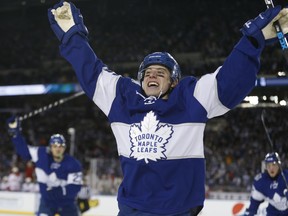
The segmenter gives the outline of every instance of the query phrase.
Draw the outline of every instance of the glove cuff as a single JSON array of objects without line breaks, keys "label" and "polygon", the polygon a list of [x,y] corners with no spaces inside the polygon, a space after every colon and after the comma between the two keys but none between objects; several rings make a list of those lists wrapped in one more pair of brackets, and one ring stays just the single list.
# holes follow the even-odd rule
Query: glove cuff
[{"label": "glove cuff", "polygon": [[[272,24],[273,20],[279,13],[281,9],[281,7],[279,6],[275,6],[277,7],[267,9],[265,12],[259,14],[255,19],[247,21],[241,29],[242,34],[251,38],[253,38],[257,41],[258,45],[258,47],[257,48],[268,43],[274,42],[276,40],[267,40],[270,39],[267,35],[269,35],[273,28]],[[268,30],[268,33],[264,33],[267,32]],[[264,28],[269,28],[267,29]]]},{"label": "glove cuff", "polygon": [[69,29],[66,33],[65,32],[60,40],[62,44],[67,44],[72,36],[77,33],[85,37],[86,39],[88,35],[88,31],[87,28],[83,25],[78,25],[80,24],[76,25],[75,25]]},{"label": "glove cuff", "polygon": [[[256,25],[248,28],[244,26],[245,27],[241,28],[241,31],[243,35],[249,37],[247,38],[251,38],[250,41],[253,45],[255,48],[264,47],[265,43],[265,39],[263,34],[261,30]],[[257,45],[253,40],[254,38],[257,42]],[[250,25],[254,25],[253,23]]]}]

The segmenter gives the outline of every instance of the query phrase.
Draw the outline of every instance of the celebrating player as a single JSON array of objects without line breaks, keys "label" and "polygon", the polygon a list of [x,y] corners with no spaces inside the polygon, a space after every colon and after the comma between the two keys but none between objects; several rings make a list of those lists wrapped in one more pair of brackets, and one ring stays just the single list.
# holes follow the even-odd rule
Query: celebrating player
[{"label": "celebrating player", "polygon": [[49,141],[49,147],[39,147],[28,145],[25,139],[21,134],[21,126],[18,118],[11,117],[8,121],[8,131],[12,137],[12,141],[18,154],[24,159],[32,160],[35,164],[35,170],[37,181],[39,184],[41,197],[40,204],[37,215],[40,216],[42,215],[53,216],[57,213],[63,216],[79,216],[80,214],[76,201],[77,195],[80,190],[82,183],[82,167],[78,160],[67,154],[65,154],[66,144],[64,136],[60,134],[56,134],[52,135]]},{"label": "celebrating player", "polygon": [[155,52],[146,56],[141,64],[137,75],[138,81],[114,73],[98,58],[88,43],[88,31],[84,24],[82,15],[73,3],[61,2],[48,10],[48,16],[52,29],[61,43],[60,48],[60,53],[73,67],[80,83],[87,96],[105,113],[109,120],[116,140],[124,178],[118,192],[119,216],[135,215],[148,216],[164,215],[179,216],[197,215],[202,209],[205,197],[205,162],[203,142],[204,130],[207,121],[216,116],[222,115],[240,103],[253,88],[260,65],[259,59],[262,51],[267,43],[278,41],[272,22],[278,19],[285,33],[287,32],[287,10],[276,7],[261,13],[256,19],[248,21],[243,27],[241,31],[243,35],[222,66],[212,73],[205,75],[199,79],[191,76],[181,79],[180,67],[174,58],[167,52]]},{"label": "celebrating player", "polygon": [[276,216],[274,215],[281,216],[288,215],[288,209],[287,200],[288,196],[286,183],[284,179],[288,179],[288,170],[283,170],[283,177],[279,166],[277,153],[268,153],[265,157],[264,162],[265,160],[265,171],[256,175],[253,183],[250,200],[250,206],[246,210],[244,215],[251,216],[256,215],[260,204],[266,200],[269,202],[268,206],[266,209],[266,215],[269,216]]}]

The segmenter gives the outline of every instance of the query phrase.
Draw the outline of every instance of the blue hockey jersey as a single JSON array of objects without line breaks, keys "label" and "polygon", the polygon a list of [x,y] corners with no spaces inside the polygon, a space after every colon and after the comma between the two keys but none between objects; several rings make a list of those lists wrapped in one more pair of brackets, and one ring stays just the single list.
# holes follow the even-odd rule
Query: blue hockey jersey
[{"label": "blue hockey jersey", "polygon": [[28,145],[26,141],[22,135],[19,134],[15,137],[11,139],[16,149],[17,154],[19,154],[23,159],[27,159],[32,160],[35,164],[35,172],[37,180],[40,189],[41,199],[43,199],[48,206],[55,208],[68,205],[74,203],[81,188],[82,182],[82,167],[79,161],[67,154],[64,154],[64,159],[60,162],[55,162],[52,156],[47,147],[40,147],[32,146]]},{"label": "blue hockey jersey", "polygon": [[[263,172],[255,176],[252,188],[249,207],[246,211],[246,215],[256,215],[260,204],[265,201],[269,203],[266,209],[267,216],[288,216],[288,207],[287,203],[288,203],[286,196],[284,194],[284,190],[286,189],[286,185],[282,175],[280,173],[276,178],[271,178],[267,172]],[[288,179],[288,170],[284,170],[283,172],[286,179]]]},{"label": "blue hockey jersey", "polygon": [[183,78],[170,94],[168,100],[152,97],[145,97],[138,82],[130,78],[120,76],[113,72],[97,57],[85,38],[78,34],[74,34],[70,39],[69,43],[60,45],[61,55],[68,60],[73,67],[80,83],[87,96],[104,112],[110,121],[112,130],[115,136],[124,178],[118,192],[118,202],[139,210],[157,214],[168,214],[184,212],[194,207],[203,205],[205,197],[205,162],[203,142],[204,131],[206,123],[209,119],[223,114],[240,103],[255,85],[256,75],[259,69],[259,58],[262,48],[255,49],[247,38],[243,37],[235,47],[223,65],[213,73],[205,75],[198,80],[194,77]]}]

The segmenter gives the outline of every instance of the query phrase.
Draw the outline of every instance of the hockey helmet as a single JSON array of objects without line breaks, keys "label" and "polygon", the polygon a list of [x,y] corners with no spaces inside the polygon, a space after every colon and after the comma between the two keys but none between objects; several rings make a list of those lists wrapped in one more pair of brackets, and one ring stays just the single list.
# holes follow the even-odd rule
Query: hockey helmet
[{"label": "hockey helmet", "polygon": [[145,70],[148,66],[158,64],[156,65],[161,65],[167,68],[171,73],[171,78],[173,81],[178,80],[180,80],[181,76],[181,73],[180,68],[178,64],[174,58],[167,52],[153,52],[155,53],[148,54],[144,59],[140,65],[139,68],[137,77],[140,82],[142,82],[143,78],[144,78]]},{"label": "hockey helmet", "polygon": [[266,155],[264,160],[266,164],[269,163],[277,163],[278,161],[278,154],[276,153],[270,153],[266,154]]},{"label": "hockey helmet", "polygon": [[50,137],[49,144],[50,145],[57,144],[65,147],[66,145],[66,141],[63,135],[59,134],[54,134]]}]

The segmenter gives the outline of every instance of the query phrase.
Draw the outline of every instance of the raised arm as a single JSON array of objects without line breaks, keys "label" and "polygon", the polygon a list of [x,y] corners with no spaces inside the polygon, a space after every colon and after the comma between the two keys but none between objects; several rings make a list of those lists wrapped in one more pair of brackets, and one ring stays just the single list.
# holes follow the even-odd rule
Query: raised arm
[{"label": "raised arm", "polygon": [[61,43],[60,48],[61,55],[71,64],[75,72],[79,82],[82,88],[90,99],[94,101],[104,113],[108,114],[110,107],[115,96],[117,82],[120,76],[107,69],[107,67],[96,55],[90,46],[87,39],[88,31],[83,22],[83,17],[80,12],[73,3],[62,2],[56,5],[48,10],[48,15],[51,26],[52,29]]},{"label": "raised arm", "polygon": [[17,117],[13,116],[7,120],[7,124],[8,132],[11,137],[11,139],[13,143],[17,154],[21,156],[21,158],[25,159],[26,160],[31,160],[31,156],[29,150],[28,145],[25,139],[22,135],[21,133],[22,129],[21,126],[21,122]]},{"label": "raised arm", "polygon": [[[256,78],[260,68],[260,56],[265,46],[266,45],[278,41],[277,38],[276,32],[273,26],[274,20],[279,20],[287,34],[287,9],[281,9],[280,5],[276,7],[268,9],[264,12],[259,14],[255,19],[246,22],[241,30],[243,36],[239,42],[234,48],[232,52],[228,57],[217,75],[218,93],[220,101],[227,107],[231,109],[241,102],[244,98],[255,86]],[[234,99],[238,97],[238,101]]]},{"label": "raised arm", "polygon": [[[235,46],[230,54],[226,59],[221,67],[212,74],[203,76],[198,82],[195,89],[194,95],[208,111],[208,117],[211,118],[224,113],[238,105],[250,92],[255,86],[256,78],[260,68],[260,57],[265,45],[279,41],[277,39],[276,32],[273,26],[274,21],[278,20],[281,24],[285,35],[288,31],[288,13],[287,8],[281,9],[279,5],[278,7],[268,9],[264,12],[259,14],[255,19],[247,21],[241,29],[243,36]],[[210,95],[206,93],[210,91]]]}]

